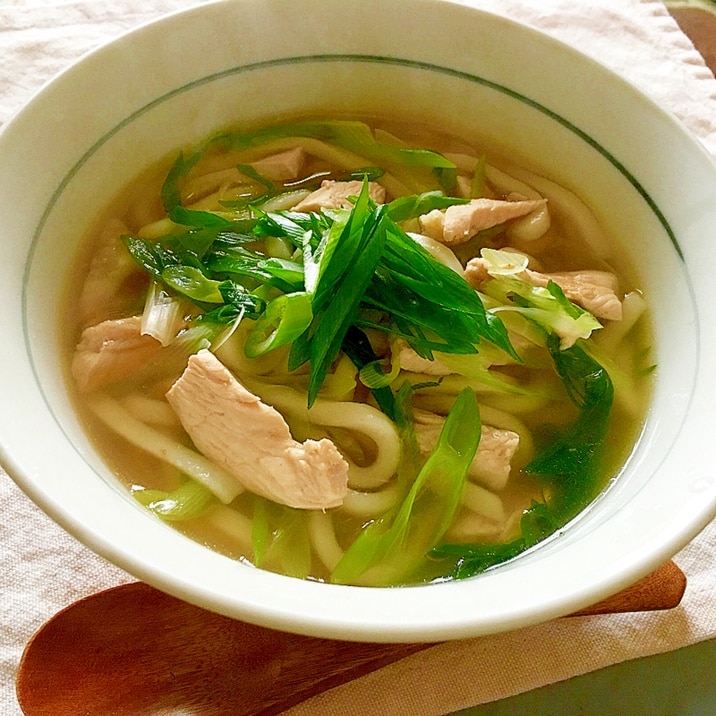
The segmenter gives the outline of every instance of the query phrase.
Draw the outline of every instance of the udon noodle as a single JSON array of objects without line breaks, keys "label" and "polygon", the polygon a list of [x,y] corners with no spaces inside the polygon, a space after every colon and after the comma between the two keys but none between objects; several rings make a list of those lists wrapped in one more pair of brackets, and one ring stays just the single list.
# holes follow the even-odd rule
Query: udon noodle
[{"label": "udon noodle", "polygon": [[639,435],[649,394],[649,324],[636,274],[584,203],[569,189],[481,146],[391,122],[308,119],[256,129],[227,132],[144,173],[109,208],[78,262],[86,281],[68,302],[70,383],[86,427],[110,467],[153,515],[213,549],[256,566],[300,578],[374,586],[397,585],[469,577],[514,558],[553,535],[582,512],[618,474]]}]

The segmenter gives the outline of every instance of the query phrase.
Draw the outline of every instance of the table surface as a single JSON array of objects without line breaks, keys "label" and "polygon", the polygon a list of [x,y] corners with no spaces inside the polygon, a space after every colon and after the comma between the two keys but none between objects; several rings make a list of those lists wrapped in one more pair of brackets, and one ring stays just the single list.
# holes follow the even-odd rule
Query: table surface
[{"label": "table surface", "polygon": [[675,651],[625,662],[509,698],[460,711],[452,716],[513,716],[518,713],[533,716],[622,716],[705,716],[716,713],[716,640],[709,640]]}]

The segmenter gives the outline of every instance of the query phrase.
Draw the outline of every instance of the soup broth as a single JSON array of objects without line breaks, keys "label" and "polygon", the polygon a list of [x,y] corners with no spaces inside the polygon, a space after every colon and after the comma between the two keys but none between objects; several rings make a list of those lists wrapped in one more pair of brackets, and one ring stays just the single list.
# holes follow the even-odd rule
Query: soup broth
[{"label": "soup broth", "polygon": [[574,193],[490,147],[414,126],[376,119],[366,122],[309,118],[263,128],[228,132],[144,172],[118,196],[87,241],[73,276],[86,276],[78,301],[76,288],[66,300],[68,379],[86,429],[110,468],[149,512],[209,548],[268,570],[306,579],[374,586],[390,586],[469,577],[499,565],[554,534],[583,511],[619,473],[640,434],[650,393],[650,335],[647,306],[633,267]]}]

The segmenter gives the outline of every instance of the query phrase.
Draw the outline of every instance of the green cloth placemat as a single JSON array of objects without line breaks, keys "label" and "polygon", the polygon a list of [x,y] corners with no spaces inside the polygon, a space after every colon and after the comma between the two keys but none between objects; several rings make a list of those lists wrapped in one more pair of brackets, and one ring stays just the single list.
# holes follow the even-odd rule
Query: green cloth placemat
[{"label": "green cloth placemat", "polygon": [[671,652],[625,662],[568,680],[506,699],[460,711],[455,716],[716,716],[716,640],[710,640]]}]

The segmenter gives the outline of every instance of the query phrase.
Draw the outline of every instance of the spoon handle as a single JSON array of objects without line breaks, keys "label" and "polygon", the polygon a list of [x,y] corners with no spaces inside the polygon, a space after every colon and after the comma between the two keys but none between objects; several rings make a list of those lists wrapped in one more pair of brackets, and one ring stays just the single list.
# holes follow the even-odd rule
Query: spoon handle
[{"label": "spoon handle", "polygon": [[678,606],[685,592],[687,581],[686,577],[679,567],[672,561],[668,561],[651,573],[629,587],[593,605],[570,615],[576,616],[643,611],[649,611],[669,609]]},{"label": "spoon handle", "polygon": [[[182,712],[200,716],[274,716],[311,697],[427,648],[432,644],[357,643],[291,634],[249,624],[209,612],[163,593],[139,581],[110,589],[72,604],[45,624],[28,643],[20,664],[16,686],[18,700],[26,716],[78,716],[85,713],[119,716]],[[680,602],[687,581],[679,568],[671,561],[631,587],[577,614],[583,615],[672,608]]]}]

